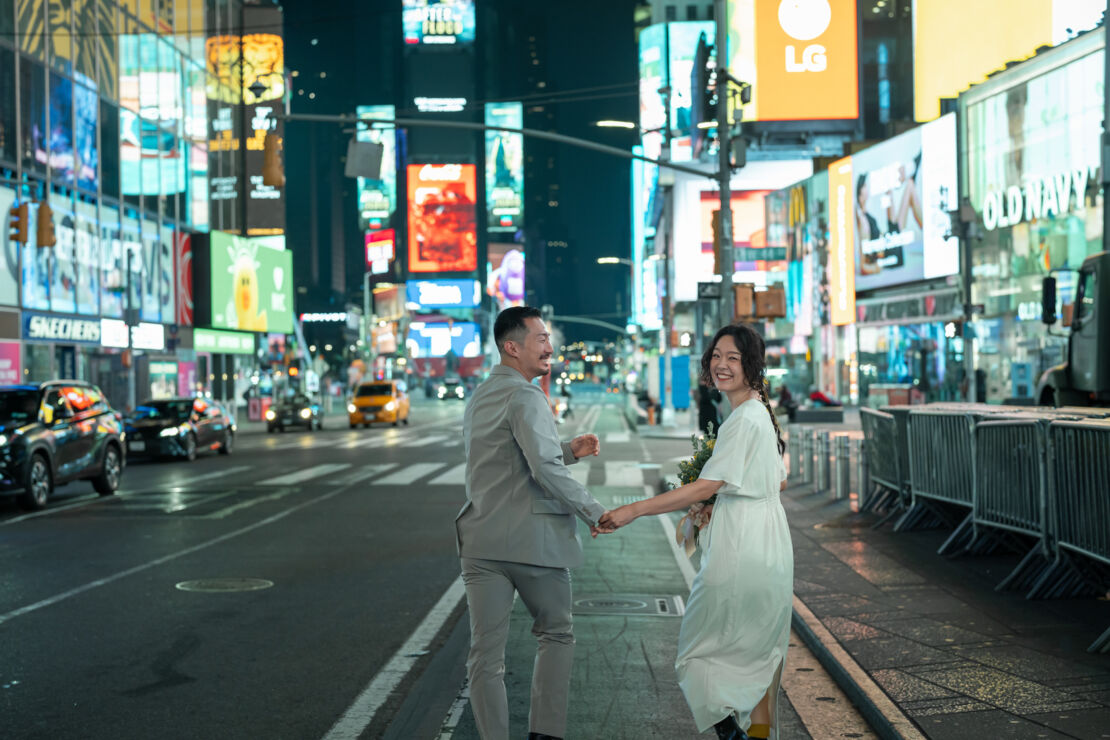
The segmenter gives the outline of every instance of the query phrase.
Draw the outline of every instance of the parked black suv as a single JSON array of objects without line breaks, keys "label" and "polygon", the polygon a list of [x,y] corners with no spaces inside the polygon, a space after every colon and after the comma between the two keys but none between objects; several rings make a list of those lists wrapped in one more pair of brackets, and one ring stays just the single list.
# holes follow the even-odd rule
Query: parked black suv
[{"label": "parked black suv", "polygon": [[85,382],[66,380],[33,385],[0,386],[0,493],[18,492],[20,504],[29,509],[40,509],[45,506],[55,486],[77,479],[91,480],[95,490],[102,495],[112,495],[118,488],[125,462],[121,416],[111,408],[98,388]]}]

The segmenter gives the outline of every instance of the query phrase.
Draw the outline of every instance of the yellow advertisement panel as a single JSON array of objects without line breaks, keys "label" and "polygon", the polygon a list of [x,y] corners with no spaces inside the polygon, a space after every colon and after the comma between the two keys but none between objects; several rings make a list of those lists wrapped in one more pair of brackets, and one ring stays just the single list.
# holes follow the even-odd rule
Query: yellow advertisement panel
[{"label": "yellow advertisement panel", "polygon": [[984,81],[989,73],[1004,67],[1006,63],[1031,57],[1039,46],[1054,43],[1053,0],[925,0],[915,0],[913,4],[915,119],[924,122],[940,116],[940,98],[953,98],[970,86]]},{"label": "yellow advertisement panel", "polygon": [[851,119],[859,116],[856,0],[730,0],[728,10],[729,55],[728,68],[733,77],[752,85],[751,103],[743,106],[743,121]]},{"label": "yellow advertisement panel", "polygon": [[829,247],[829,285],[831,322],[835,325],[852,324],[855,320],[855,223],[857,211],[852,180],[851,158],[847,157],[833,163],[829,168],[829,212],[830,224]]}]

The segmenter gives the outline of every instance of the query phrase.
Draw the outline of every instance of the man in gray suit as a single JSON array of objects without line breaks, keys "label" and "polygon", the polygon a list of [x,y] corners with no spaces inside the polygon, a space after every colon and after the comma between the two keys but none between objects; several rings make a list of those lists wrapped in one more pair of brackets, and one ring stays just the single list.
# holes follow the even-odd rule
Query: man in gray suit
[{"label": "man in gray suit", "polygon": [[529,740],[561,739],[565,730],[574,641],[572,630],[570,568],[582,565],[583,555],[575,515],[587,523],[596,537],[598,521],[607,511],[570,474],[565,466],[601,450],[596,435],[581,435],[569,443],[560,443],[546,394],[530,381],[550,372],[553,350],[547,329],[537,308],[512,306],[498,314],[493,331],[501,361],[470,398],[464,417],[467,501],[455,521],[471,626],[471,645],[468,662],[470,701],[482,740],[508,739],[508,707],[504,679],[504,654],[515,591],[533,616],[532,631],[538,642],[531,691]]}]

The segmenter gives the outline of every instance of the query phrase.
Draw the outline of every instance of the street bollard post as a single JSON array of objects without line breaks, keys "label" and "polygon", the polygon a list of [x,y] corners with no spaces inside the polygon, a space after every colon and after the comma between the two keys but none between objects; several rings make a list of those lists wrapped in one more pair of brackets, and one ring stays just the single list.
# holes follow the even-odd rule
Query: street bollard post
[{"label": "street bollard post", "polygon": [[869,463],[867,453],[867,445],[863,438],[856,440],[856,458],[857,472],[856,481],[858,497],[858,502],[860,510],[864,510],[869,503],[867,500],[870,490]]},{"label": "street bollard post", "polygon": [[850,438],[845,435],[836,436],[835,447],[836,452],[835,491],[835,500],[844,500],[849,495],[851,470],[850,463]]},{"label": "street bollard post", "polygon": [[802,470],[801,458],[802,454],[802,441],[800,428],[795,425],[791,425],[788,429],[788,449],[790,457],[789,478],[794,479],[801,478]]},{"label": "street bollard post", "polygon": [[817,456],[816,467],[817,472],[816,479],[814,483],[814,492],[820,492],[829,491],[831,487],[831,480],[829,460],[830,456],[830,436],[828,430],[823,430],[817,434],[816,451]]},{"label": "street bollard post", "polygon": [[812,483],[814,479],[814,461],[816,442],[816,431],[810,428],[805,428],[802,439],[803,483],[808,485]]}]

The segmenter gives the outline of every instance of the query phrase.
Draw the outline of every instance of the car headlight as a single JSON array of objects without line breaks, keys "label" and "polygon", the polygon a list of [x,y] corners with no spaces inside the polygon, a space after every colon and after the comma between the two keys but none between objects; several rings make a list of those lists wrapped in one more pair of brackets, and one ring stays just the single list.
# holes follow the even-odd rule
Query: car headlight
[{"label": "car headlight", "polygon": [[299,413],[300,417],[304,419],[308,419],[312,413],[310,408],[302,408]]},{"label": "car headlight", "polygon": [[172,427],[161,430],[159,437],[174,437],[179,435],[181,431],[180,427]]},{"label": "car headlight", "polygon": [[276,412],[272,409],[268,409],[265,414],[266,420],[274,420],[276,417]]},{"label": "car headlight", "polygon": [[438,396],[442,398],[446,393],[446,388],[442,387],[441,386],[438,390]]},{"label": "car headlight", "polygon": [[357,407],[352,403],[347,405],[347,409],[349,413],[356,413],[357,411]]},{"label": "car headlight", "polygon": [[393,411],[396,407],[396,403],[392,400],[388,402],[383,407],[385,411]]},{"label": "car headlight", "polygon": [[464,394],[464,389],[461,387],[457,387],[455,390],[457,396],[461,398]]},{"label": "car headlight", "polygon": [[7,444],[8,440],[7,436],[3,434],[0,434],[0,446]]}]

